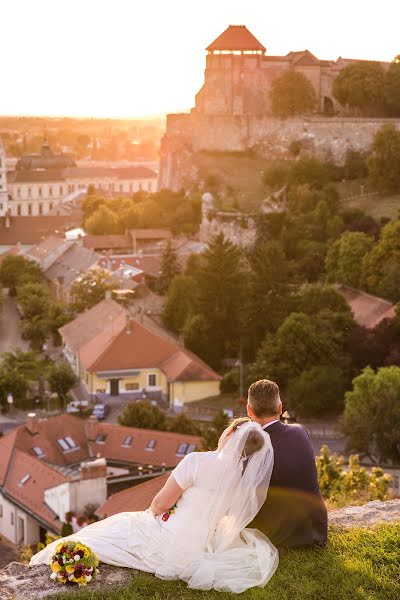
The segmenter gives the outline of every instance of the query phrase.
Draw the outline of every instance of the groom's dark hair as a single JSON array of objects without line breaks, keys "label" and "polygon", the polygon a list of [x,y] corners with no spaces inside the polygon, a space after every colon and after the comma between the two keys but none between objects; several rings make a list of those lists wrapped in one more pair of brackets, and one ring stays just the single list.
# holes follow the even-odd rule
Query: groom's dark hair
[{"label": "groom's dark hair", "polygon": [[263,379],[254,383],[249,387],[248,394],[248,401],[256,417],[260,418],[272,416],[278,413],[280,398],[279,387],[274,381]]}]

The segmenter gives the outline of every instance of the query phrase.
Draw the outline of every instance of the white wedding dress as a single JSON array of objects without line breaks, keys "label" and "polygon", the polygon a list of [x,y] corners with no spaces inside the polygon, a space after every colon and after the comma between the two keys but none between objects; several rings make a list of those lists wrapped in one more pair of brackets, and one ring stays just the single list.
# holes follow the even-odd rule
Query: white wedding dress
[{"label": "white wedding dress", "polygon": [[[167,521],[148,512],[123,512],[87,526],[68,538],[83,542],[96,552],[102,562],[121,567],[125,567],[153,573],[158,577],[166,579],[183,579],[192,589],[214,589],[239,593],[253,586],[264,586],[273,575],[278,565],[278,552],[265,536],[255,529],[245,529],[265,500],[273,462],[273,453],[269,435],[265,433],[266,447],[263,458],[258,453],[248,459],[243,470],[243,457],[238,461],[237,451],[242,452],[246,425],[238,429],[231,437],[236,437],[234,450],[230,441],[222,451],[191,453],[184,458],[171,474],[184,491],[176,504],[176,508]],[[56,540],[31,558],[31,565],[49,564],[60,539]],[[241,429],[242,444],[237,443]],[[253,472],[250,465],[254,459]]]}]

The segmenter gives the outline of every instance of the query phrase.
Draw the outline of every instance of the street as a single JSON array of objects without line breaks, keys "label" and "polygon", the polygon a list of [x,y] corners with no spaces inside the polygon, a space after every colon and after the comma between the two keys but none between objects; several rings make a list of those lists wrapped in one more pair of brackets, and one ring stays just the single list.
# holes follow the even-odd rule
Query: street
[{"label": "street", "polygon": [[3,303],[0,309],[0,354],[8,351],[17,346],[23,350],[27,350],[29,345],[28,342],[23,340],[20,335],[19,326],[20,318],[16,309],[15,299],[8,296],[7,292],[3,290]]}]

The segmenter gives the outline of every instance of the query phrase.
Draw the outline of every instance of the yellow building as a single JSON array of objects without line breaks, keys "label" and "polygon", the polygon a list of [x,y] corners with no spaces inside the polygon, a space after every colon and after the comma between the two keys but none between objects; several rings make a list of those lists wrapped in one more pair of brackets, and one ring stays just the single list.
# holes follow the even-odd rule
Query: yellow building
[{"label": "yellow building", "polygon": [[189,351],[163,330],[146,318],[136,319],[129,316],[123,308],[110,299],[106,299],[90,310],[80,315],[73,321],[60,329],[65,356],[81,379],[88,393],[101,399],[119,396],[128,400],[144,398],[168,401],[171,404],[180,405],[218,394],[221,377],[198,357]]}]

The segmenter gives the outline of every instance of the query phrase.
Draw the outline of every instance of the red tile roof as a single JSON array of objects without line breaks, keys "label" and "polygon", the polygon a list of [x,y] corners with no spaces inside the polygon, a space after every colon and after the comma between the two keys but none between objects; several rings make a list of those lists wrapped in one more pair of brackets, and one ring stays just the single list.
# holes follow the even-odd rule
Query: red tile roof
[{"label": "red tile roof", "polygon": [[129,230],[129,234],[132,238],[138,240],[154,240],[169,239],[172,237],[172,233],[166,229],[133,229]]},{"label": "red tile roof", "polygon": [[17,429],[15,429],[0,438],[0,487],[4,484],[11,456],[15,446],[15,442],[17,434]]},{"label": "red tile roof", "polygon": [[[65,414],[61,414],[51,418],[37,421],[37,433],[32,434],[27,425],[22,425],[15,430],[4,435],[1,439],[1,443],[10,443],[7,436],[15,435],[13,446],[18,449],[31,456],[35,456],[33,447],[38,447],[44,452],[43,460],[50,463],[61,466],[65,466],[81,462],[90,456],[89,448],[83,421],[79,418]],[[64,438],[69,435],[77,445],[76,449],[64,452],[57,442],[58,439]]]},{"label": "red tile roof", "polygon": [[[183,443],[199,448],[200,438],[197,436],[127,427],[94,421],[89,422],[67,414],[64,414],[37,422],[33,434],[27,425],[22,425],[0,438],[0,487],[6,495],[56,531],[60,531],[61,524],[44,501],[45,490],[68,481],[68,475],[61,472],[59,468],[74,465],[100,454],[112,463],[124,465],[148,465],[174,467],[179,463],[183,456],[177,454],[178,446]],[[63,452],[56,440],[70,436],[78,448]],[[39,448],[45,454],[39,459],[33,452],[33,447]],[[132,437],[129,447],[122,446],[128,436]],[[153,449],[147,449],[150,439],[155,442]],[[96,440],[100,433],[104,438],[103,444]],[[30,476],[24,483],[20,483],[26,475]]]},{"label": "red tile roof", "polygon": [[36,244],[43,240],[43,238],[56,232],[56,230],[65,231],[80,224],[81,215],[49,215],[47,216],[21,216],[11,217],[11,224],[9,228],[5,227],[5,217],[0,217],[0,239],[2,245],[13,245],[18,243],[25,244]]},{"label": "red tile roof", "polygon": [[83,243],[84,247],[95,250],[99,249],[132,248],[132,238],[128,235],[86,235],[83,239]]},{"label": "red tile roof", "polygon": [[162,489],[170,474],[166,473],[136,486],[127,489],[112,495],[107,501],[96,510],[97,515],[105,518],[124,511],[133,512],[147,510],[156,494]]},{"label": "red tile roof", "polygon": [[[5,484],[3,487],[3,492],[12,499],[46,523],[54,530],[61,532],[61,523],[58,518],[50,508],[45,504],[44,497],[44,493],[48,489],[66,482],[68,478],[37,458],[30,456],[19,450],[14,450]],[[28,476],[30,477],[23,484],[22,481]]]},{"label": "red tile roof", "polygon": [[265,53],[266,49],[244,25],[230,25],[226,30],[209,45],[206,49],[208,51],[261,51]]},{"label": "red tile roof", "polygon": [[141,323],[135,319],[131,319],[129,329],[125,328],[116,335],[101,355],[93,347],[93,361],[87,370],[94,372],[135,369],[142,368],[160,368],[170,381],[205,381],[218,380],[222,378],[199,358],[182,347],[174,340],[165,333],[161,334],[160,331]]},{"label": "red tile roof", "polygon": [[379,324],[383,319],[391,319],[395,317],[395,306],[388,301],[342,284],[336,286],[337,291],[346,299],[352,311],[355,320],[358,324],[368,328],[372,328]]},{"label": "red tile roof", "polygon": [[[96,431],[96,436],[103,433],[106,437],[104,443],[90,442],[90,447],[94,457],[99,453],[109,461],[132,464],[162,466],[163,464],[170,468],[176,466],[183,457],[176,454],[179,444],[183,443],[196,446],[198,448],[200,444],[200,437],[191,435],[128,427],[103,423],[98,423]],[[127,449],[121,445],[128,436],[132,436],[133,439],[131,445]],[[156,443],[154,449],[150,450],[147,447],[150,440],[155,440]]]},{"label": "red tile roof", "polygon": [[122,328],[126,322],[126,310],[113,300],[109,299],[105,299],[90,309],[78,315],[74,320],[60,328],[59,332],[63,339],[70,349],[76,352],[81,348],[101,334],[103,334],[109,330],[110,337]]}]

